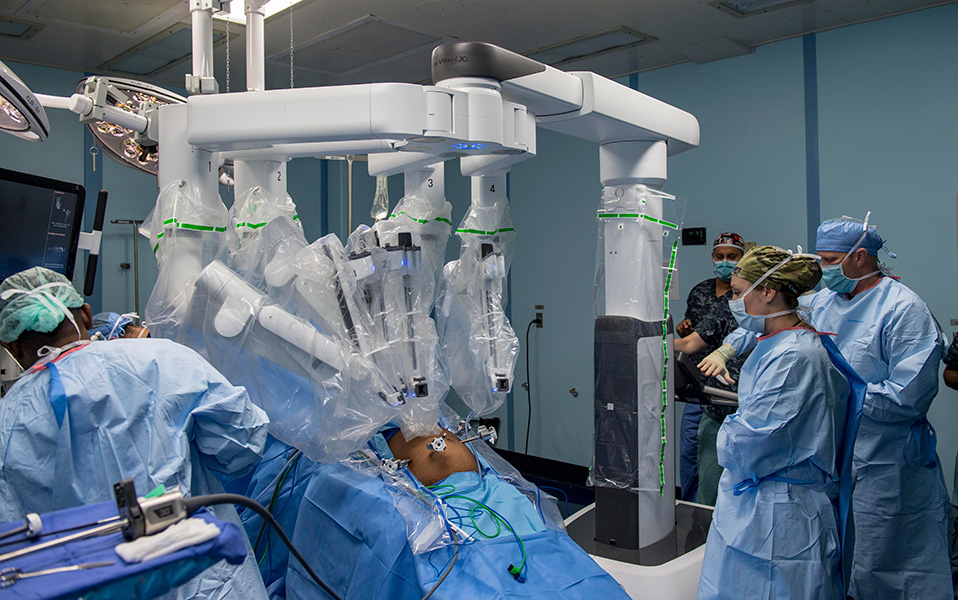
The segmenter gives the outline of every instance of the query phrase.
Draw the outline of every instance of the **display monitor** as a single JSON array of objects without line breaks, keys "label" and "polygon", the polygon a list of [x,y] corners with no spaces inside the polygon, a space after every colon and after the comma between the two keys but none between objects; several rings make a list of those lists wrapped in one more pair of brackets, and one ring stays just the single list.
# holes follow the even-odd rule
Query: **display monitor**
[{"label": "display monitor", "polygon": [[18,272],[36,266],[42,266],[61,273],[72,279],[77,253],[85,195],[84,186],[0,168],[0,252],[0,280]]}]

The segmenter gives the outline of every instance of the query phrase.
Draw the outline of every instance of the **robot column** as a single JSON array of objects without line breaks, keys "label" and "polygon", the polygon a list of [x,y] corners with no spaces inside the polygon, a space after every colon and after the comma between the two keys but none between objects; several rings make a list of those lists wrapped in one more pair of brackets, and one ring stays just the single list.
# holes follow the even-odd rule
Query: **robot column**
[{"label": "robot column", "polygon": [[673,332],[668,310],[668,292],[675,284],[673,276],[679,223],[672,215],[674,198],[659,191],[666,180],[667,145],[665,141],[620,141],[600,145],[600,174],[604,188],[597,218],[599,225],[599,254],[597,258],[595,345],[595,439],[596,541],[623,548],[642,549],[665,539],[675,526],[672,378],[670,370]]}]

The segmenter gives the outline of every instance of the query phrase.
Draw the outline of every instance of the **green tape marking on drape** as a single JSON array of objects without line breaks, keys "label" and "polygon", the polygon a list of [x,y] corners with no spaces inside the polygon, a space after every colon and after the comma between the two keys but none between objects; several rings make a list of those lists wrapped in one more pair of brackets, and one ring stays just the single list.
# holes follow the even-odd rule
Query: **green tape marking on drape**
[{"label": "green tape marking on drape", "polygon": [[182,222],[175,218],[164,220],[163,225],[168,225],[172,224],[176,228],[186,229],[199,231],[226,232],[226,227],[216,227]]},{"label": "green tape marking on drape", "polygon": [[[234,226],[238,229],[242,228],[257,229],[265,226],[268,222],[251,223],[249,222],[241,222],[243,223],[238,223]],[[292,218],[293,221],[297,221],[300,218],[298,214],[294,214]]]},{"label": "green tape marking on drape", "polygon": [[456,233],[463,233],[483,235],[495,235],[499,233],[513,232],[516,230],[513,228],[501,228],[496,230],[488,231],[473,229],[463,229],[461,228],[456,230]]},{"label": "green tape marking on drape", "polygon": [[665,485],[664,462],[667,444],[666,431],[666,412],[668,408],[668,390],[667,381],[669,358],[667,342],[667,323],[670,312],[670,286],[675,267],[678,242],[677,239],[672,245],[670,258],[667,273],[664,294],[663,335],[663,357],[662,393],[663,403],[660,416],[661,430],[661,445],[659,467],[660,482],[659,495],[663,497]]},{"label": "green tape marking on drape", "polygon": [[[225,232],[227,228],[193,224],[191,223],[184,223],[175,218],[171,218],[164,221],[163,226],[172,225],[176,228],[199,231],[218,232]],[[159,245],[159,240],[165,236],[165,232],[159,232],[157,236],[158,243],[153,248],[154,255],[158,251]]]},{"label": "green tape marking on drape", "polygon": [[678,230],[678,225],[665,220],[655,218],[647,215],[634,213],[603,213],[601,214],[597,214],[597,218],[603,219],[606,218],[630,218],[635,219],[640,218],[664,226],[668,228]]},{"label": "green tape marking on drape", "polygon": [[418,219],[413,217],[407,213],[403,211],[397,214],[391,214],[390,217],[394,218],[400,215],[404,215],[416,222],[424,224],[434,221],[443,222],[451,225],[451,221],[448,219],[442,217],[438,217],[432,220],[426,219]]}]

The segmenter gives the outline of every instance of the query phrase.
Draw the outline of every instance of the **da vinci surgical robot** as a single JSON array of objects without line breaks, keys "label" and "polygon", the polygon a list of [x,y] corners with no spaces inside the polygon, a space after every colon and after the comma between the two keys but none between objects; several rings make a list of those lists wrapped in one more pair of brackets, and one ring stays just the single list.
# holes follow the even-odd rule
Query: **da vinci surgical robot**
[{"label": "da vinci surgical robot", "polygon": [[[218,192],[218,167],[227,159],[234,161],[237,191],[258,187],[282,198],[286,196],[286,162],[294,157],[369,154],[369,175],[406,174],[406,189],[434,199],[444,160],[459,159],[462,175],[473,178],[473,204],[488,205],[505,194],[505,175],[511,166],[536,154],[536,128],[544,128],[597,143],[603,195],[597,212],[602,250],[597,279],[596,369],[597,427],[596,484],[599,490],[594,520],[597,539],[610,518],[629,530],[611,542],[640,551],[664,544],[675,534],[676,510],[672,443],[674,426],[669,365],[672,348],[667,295],[671,287],[677,222],[670,215],[672,198],[661,191],[666,180],[668,158],[699,145],[699,125],[692,115],[592,72],[567,73],[495,46],[474,42],[448,43],[435,49],[432,56],[433,85],[381,83],[275,90],[264,89],[263,0],[247,0],[247,92],[217,94],[212,71],[212,12],[226,4],[218,0],[188,0],[193,22],[193,73],[186,78],[191,95],[184,103],[142,104],[136,113],[117,109],[94,84],[70,98],[40,97],[45,106],[71,109],[85,119],[109,120],[135,131],[140,143],[160,145],[158,187],[178,186],[189,191],[192,204],[203,209],[187,214],[174,202],[166,204],[156,236],[178,241],[164,258],[162,286],[156,288],[150,303],[173,315],[186,309],[182,294],[217,257],[208,251],[208,240],[228,226]],[[254,304],[268,344],[288,345],[300,364],[321,364],[325,370],[343,368],[343,350],[270,304]],[[701,564],[701,549],[653,567],[635,567],[611,558],[597,558],[636,598],[649,575],[665,598],[692,597]],[[47,122],[40,103],[16,80],[16,95],[4,94],[6,105],[30,117],[23,121],[41,126]],[[496,248],[479,247],[480,259],[488,259],[488,290],[497,285]],[[496,385],[508,386],[507,377],[493,367],[485,377]],[[614,360],[626,375],[615,382],[604,376]],[[402,404],[389,388],[383,405]],[[627,515],[605,516],[612,507],[626,507]],[[221,304],[235,308],[243,302],[222,297]],[[226,281],[230,274],[214,269]]]}]

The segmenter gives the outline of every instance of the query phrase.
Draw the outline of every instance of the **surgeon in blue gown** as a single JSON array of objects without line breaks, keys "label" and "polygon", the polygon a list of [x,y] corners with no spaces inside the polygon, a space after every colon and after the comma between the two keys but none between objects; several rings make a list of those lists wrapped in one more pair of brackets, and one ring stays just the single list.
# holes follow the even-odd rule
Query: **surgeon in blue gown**
[{"label": "surgeon in blue gown", "polygon": [[935,445],[935,432],[925,416],[938,390],[938,371],[944,345],[944,335],[926,304],[909,288],[881,271],[876,254],[884,242],[874,229],[856,220],[840,219],[823,223],[818,229],[817,252],[821,254],[827,288],[809,298],[812,322],[821,330],[836,332],[839,348],[868,385],[864,414],[854,454],[858,478],[854,498],[856,549],[850,594],[857,599],[953,598],[946,524],[950,505]]},{"label": "surgeon in blue gown", "polygon": [[[42,268],[34,268],[9,277],[0,284],[0,342],[27,370],[0,402],[0,522],[17,521],[27,512],[41,513],[112,500],[113,483],[132,477],[138,490],[144,494],[159,485],[176,486],[189,497],[223,490],[218,477],[238,476],[260,460],[269,419],[252,403],[244,389],[233,386],[194,351],[166,340],[122,340],[90,344],[87,328],[91,323],[91,310],[64,276]],[[262,581],[250,556],[245,563],[237,566],[219,563],[171,593],[170,598],[266,598]],[[221,518],[238,521],[233,507],[223,506],[213,510]]]},{"label": "surgeon in blue gown", "polygon": [[[810,321],[819,331],[835,333],[839,350],[867,384],[863,418],[855,449],[856,486],[854,494],[855,556],[849,595],[857,599],[945,599],[954,597],[949,559],[948,529],[949,499],[937,453],[935,432],[926,416],[938,389],[938,371],[945,339],[931,311],[915,292],[884,271],[876,256],[885,243],[874,228],[865,221],[845,217],[822,222],[817,233],[817,253],[822,256],[824,290],[800,299],[811,311]],[[741,352],[749,347],[750,340],[738,330],[725,339]]]},{"label": "surgeon in blue gown", "polygon": [[[852,387],[840,367],[843,363],[836,349],[796,315],[797,297],[812,288],[822,275],[816,260],[806,255],[792,255],[771,246],[754,247],[740,260],[732,279],[733,298],[729,307],[741,326],[762,336],[741,370],[738,410],[727,418],[718,432],[717,447],[719,462],[724,468],[707,543],[698,593],[698,599],[843,599],[842,541],[851,481],[851,452],[856,404]],[[846,493],[840,493],[843,475]]]}]

